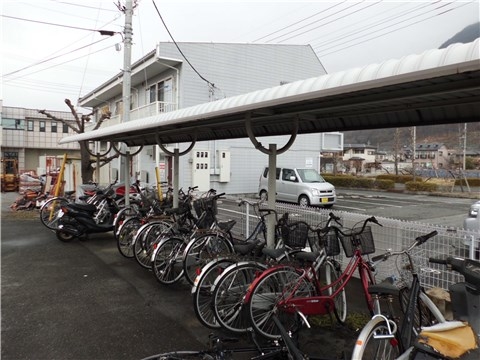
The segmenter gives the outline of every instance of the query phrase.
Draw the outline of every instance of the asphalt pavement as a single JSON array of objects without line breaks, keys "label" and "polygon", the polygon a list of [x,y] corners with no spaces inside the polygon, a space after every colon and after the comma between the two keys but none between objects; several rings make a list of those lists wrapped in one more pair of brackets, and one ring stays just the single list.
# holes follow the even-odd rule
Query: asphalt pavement
[{"label": "asphalt pavement", "polygon": [[[55,234],[41,224],[37,211],[13,211],[8,207],[19,196],[15,193],[2,193],[1,246],[1,360],[40,359],[78,360],[139,359],[156,353],[175,350],[205,349],[211,330],[202,326],[195,317],[189,286],[186,282],[170,286],[160,285],[149,271],[140,267],[133,259],[127,259],[121,256],[111,233],[93,235],[86,241],[75,241],[64,243],[56,239]],[[333,359],[338,358],[344,349],[351,349],[357,333],[350,328],[329,324],[325,326],[316,326],[311,329],[303,329],[300,335],[301,349],[311,354]],[[363,310],[364,304],[357,303],[358,297],[348,296],[356,301],[349,304],[349,311],[356,311],[355,306]],[[354,283],[348,294],[354,294],[359,290]],[[241,340],[237,346],[246,345],[247,341]],[[221,336],[232,336],[229,334],[215,332]]]}]

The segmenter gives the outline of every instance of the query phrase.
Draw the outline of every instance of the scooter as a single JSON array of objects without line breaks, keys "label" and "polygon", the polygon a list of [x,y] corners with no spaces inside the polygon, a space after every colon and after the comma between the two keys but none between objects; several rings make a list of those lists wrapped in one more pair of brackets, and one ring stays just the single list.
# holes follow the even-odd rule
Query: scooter
[{"label": "scooter", "polygon": [[120,209],[114,198],[115,194],[115,190],[109,189],[105,194],[101,193],[96,194],[102,197],[101,201],[97,205],[89,204],[70,203],[63,206],[59,212],[58,228],[55,231],[58,240],[65,242],[69,242],[75,238],[79,238],[85,235],[88,239],[88,235],[92,233],[101,233],[113,231],[114,227],[113,222],[115,215]]}]

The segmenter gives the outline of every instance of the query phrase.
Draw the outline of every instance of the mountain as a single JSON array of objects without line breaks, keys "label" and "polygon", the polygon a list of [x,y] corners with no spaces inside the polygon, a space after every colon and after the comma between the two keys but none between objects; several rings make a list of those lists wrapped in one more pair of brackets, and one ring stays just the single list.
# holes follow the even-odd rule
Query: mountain
[{"label": "mountain", "polygon": [[[463,147],[463,140],[464,124],[448,124],[446,125],[440,125],[416,127],[416,142],[421,143],[425,142],[432,143],[443,143],[450,149],[458,149]],[[344,144],[367,144],[376,145],[379,150],[391,151],[394,147],[393,136],[395,129],[377,129],[373,130],[368,130],[350,131],[344,133]],[[444,48],[454,43],[469,43],[480,37],[480,21],[464,28],[442,44],[439,48]],[[466,148],[470,150],[480,151],[480,122],[467,124],[467,135]],[[411,128],[401,129],[400,142],[403,146],[412,144]]]}]

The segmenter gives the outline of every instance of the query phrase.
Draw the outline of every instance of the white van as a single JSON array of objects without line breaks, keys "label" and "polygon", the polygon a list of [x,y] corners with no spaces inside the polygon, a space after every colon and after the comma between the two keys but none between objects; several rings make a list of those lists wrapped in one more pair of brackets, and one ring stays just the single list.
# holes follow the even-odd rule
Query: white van
[{"label": "white van", "polygon": [[[325,181],[315,169],[309,168],[276,168],[276,184],[277,200],[297,203],[301,206],[322,206],[328,208],[333,206],[336,202],[336,198],[335,187],[331,184]],[[260,177],[258,193],[261,198],[266,199],[268,190],[268,167],[265,168]]]}]

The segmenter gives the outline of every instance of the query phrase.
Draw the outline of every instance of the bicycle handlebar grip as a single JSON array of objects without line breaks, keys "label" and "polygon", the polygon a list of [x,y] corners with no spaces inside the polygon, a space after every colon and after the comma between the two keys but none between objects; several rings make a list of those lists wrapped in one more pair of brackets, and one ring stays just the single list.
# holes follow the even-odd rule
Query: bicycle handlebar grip
[{"label": "bicycle handlebar grip", "polygon": [[220,194],[215,195],[215,198],[220,198],[220,197],[225,195],[226,193],[225,192]]},{"label": "bicycle handlebar grip", "polygon": [[447,259],[443,259],[435,258],[430,257],[429,260],[429,262],[438,264],[447,265],[448,263]]},{"label": "bicycle handlebar grip", "polygon": [[380,226],[384,226],[380,224],[377,219],[373,216],[368,219],[369,221],[374,223]]},{"label": "bicycle handlebar grip", "polygon": [[375,262],[379,261],[380,260],[386,260],[388,256],[386,255],[388,254],[382,254],[380,255],[379,255],[372,257],[372,261]]},{"label": "bicycle handlebar grip", "polygon": [[335,215],[331,212],[329,214],[329,217],[336,221],[339,221],[340,219],[341,218]]},{"label": "bicycle handlebar grip", "polygon": [[416,238],[417,244],[417,245],[421,245],[422,244],[432,237],[437,235],[439,233],[436,231],[437,230],[433,231],[428,234],[420,236]]}]

